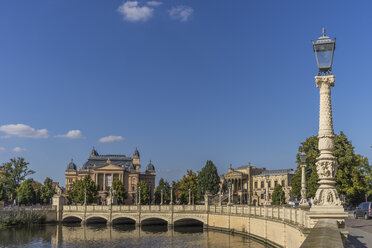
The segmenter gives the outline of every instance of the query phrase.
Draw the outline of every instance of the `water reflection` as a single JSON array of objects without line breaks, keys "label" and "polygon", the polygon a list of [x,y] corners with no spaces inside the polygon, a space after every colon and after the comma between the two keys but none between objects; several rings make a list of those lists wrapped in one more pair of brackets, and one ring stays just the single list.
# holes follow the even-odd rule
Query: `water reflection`
[{"label": "water reflection", "polygon": [[100,224],[88,225],[72,224],[64,225],[44,225],[29,227],[25,227],[9,228],[0,230],[0,247],[87,247],[91,248],[100,247],[194,247],[249,247],[260,248],[265,246],[250,239],[239,236],[234,236],[219,232],[205,230],[200,226],[192,226],[188,227],[180,226],[176,226],[172,228],[165,225],[151,225],[139,227],[134,225],[116,225],[112,226]]}]

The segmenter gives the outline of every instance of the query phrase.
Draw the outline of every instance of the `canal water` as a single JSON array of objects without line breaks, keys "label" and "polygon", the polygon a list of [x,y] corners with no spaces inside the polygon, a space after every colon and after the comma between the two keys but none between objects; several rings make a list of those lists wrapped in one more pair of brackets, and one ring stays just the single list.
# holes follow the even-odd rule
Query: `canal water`
[{"label": "canal water", "polygon": [[143,247],[147,248],[166,247],[191,247],[209,247],[213,248],[218,247],[241,247],[262,248],[266,246],[255,241],[255,240],[237,235],[230,235],[226,233],[204,229],[200,226],[182,227],[169,227],[165,225],[157,225],[143,226],[139,227],[134,225],[114,225],[114,226],[98,224],[85,225],[75,224],[62,225],[43,225],[28,227],[16,227],[0,229],[0,247],[71,247],[76,248],[80,247],[99,248],[106,247],[110,248],[119,247]]}]

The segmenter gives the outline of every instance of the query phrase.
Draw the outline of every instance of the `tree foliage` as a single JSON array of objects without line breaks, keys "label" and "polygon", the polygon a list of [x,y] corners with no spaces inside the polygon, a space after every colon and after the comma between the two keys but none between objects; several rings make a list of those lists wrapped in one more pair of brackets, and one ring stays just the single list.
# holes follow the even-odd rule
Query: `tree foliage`
[{"label": "tree foliage", "polygon": [[163,198],[164,204],[169,204],[170,200],[170,187],[171,189],[169,182],[168,182],[162,178],[159,181],[157,188],[156,186],[155,195],[155,202],[156,204],[160,204],[161,200],[161,192],[163,189]]},{"label": "tree foliage", "polygon": [[199,192],[204,192],[209,191],[209,193],[213,194],[217,194],[219,190],[219,186],[220,180],[217,170],[216,166],[214,164],[211,160],[207,160],[206,164],[198,174],[198,186]]},{"label": "tree foliage", "polygon": [[[340,195],[345,196],[346,204],[356,205],[364,200],[364,194],[367,193],[372,196],[372,191],[368,191],[371,187],[371,169],[367,158],[355,153],[354,148],[343,132],[340,132],[340,134],[335,136],[335,146],[334,155],[336,158],[338,165],[336,176],[336,187]],[[312,136],[303,141],[298,150],[306,153],[306,159],[307,167],[306,174],[307,196],[310,197],[314,197],[318,186],[318,176],[316,170],[316,160],[319,155],[318,144],[318,139],[316,136]],[[301,189],[301,169],[299,165],[291,182],[292,188],[292,192],[295,197],[299,197]],[[299,155],[297,153],[297,163],[300,164]]]},{"label": "tree foliage", "polygon": [[125,189],[124,185],[119,179],[115,179],[112,184],[112,187],[115,192],[116,197],[119,205],[124,204],[125,199],[127,199],[128,195],[126,190]]},{"label": "tree foliage", "polygon": [[48,177],[44,180],[44,184],[41,186],[40,191],[40,203],[48,204],[55,193],[55,191],[53,188],[52,184],[53,180]]},{"label": "tree foliage", "polygon": [[196,173],[195,173],[191,170],[187,170],[187,174],[183,176],[182,180],[179,181],[176,189],[178,190],[178,201],[183,204],[187,204],[189,199],[189,189],[191,189],[191,195],[194,195],[195,199],[199,199],[200,197],[198,190],[198,177]]},{"label": "tree foliage", "polygon": [[273,193],[272,194],[272,205],[278,205],[285,204],[285,194],[283,190],[281,185],[279,183],[274,189]]},{"label": "tree foliage", "polygon": [[17,190],[17,194],[18,202],[21,204],[27,204],[27,205],[36,203],[36,194],[34,189],[33,184],[34,181],[31,179],[26,179],[28,180],[24,180],[23,182]]},{"label": "tree foliage", "polygon": [[26,177],[35,173],[33,170],[28,169],[28,167],[29,163],[24,161],[24,158],[20,157],[16,157],[18,158],[12,158],[9,162],[3,163],[0,167],[0,169],[5,170],[5,174],[4,172],[3,177],[5,180],[5,185],[4,187],[7,193],[7,197],[8,199],[12,198],[9,196],[13,195],[13,199],[16,197],[17,189],[26,178]]},{"label": "tree foliage", "polygon": [[84,204],[85,196],[85,188],[86,190],[86,198],[87,204],[90,204],[96,202],[98,189],[94,182],[89,175],[88,175],[83,178],[83,179],[75,181],[73,183],[69,192],[68,193],[68,198],[70,202]]},{"label": "tree foliage", "polygon": [[141,196],[141,204],[149,204],[150,202],[150,197],[149,188],[146,182],[142,181],[138,183],[137,184],[137,192],[139,192]]}]

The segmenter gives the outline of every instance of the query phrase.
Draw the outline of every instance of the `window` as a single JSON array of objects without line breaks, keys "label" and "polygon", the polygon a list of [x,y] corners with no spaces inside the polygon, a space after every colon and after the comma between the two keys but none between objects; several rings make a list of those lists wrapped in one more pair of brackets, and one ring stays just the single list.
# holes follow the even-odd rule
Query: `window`
[{"label": "window", "polygon": [[268,182],[268,187],[271,188],[271,181]]},{"label": "window", "polygon": [[72,178],[69,178],[68,181],[70,184],[72,182]]},{"label": "window", "polygon": [[275,188],[278,184],[278,181],[276,179],[274,182],[274,186]]},{"label": "window", "polygon": [[264,188],[264,181],[261,181],[261,188]]},{"label": "window", "polygon": [[256,190],[258,187],[258,182],[256,180],[255,185]]},{"label": "window", "polygon": [[261,199],[264,199],[264,194],[261,194]]},{"label": "window", "polygon": [[281,182],[282,187],[285,187],[285,180],[282,180],[282,184]]}]

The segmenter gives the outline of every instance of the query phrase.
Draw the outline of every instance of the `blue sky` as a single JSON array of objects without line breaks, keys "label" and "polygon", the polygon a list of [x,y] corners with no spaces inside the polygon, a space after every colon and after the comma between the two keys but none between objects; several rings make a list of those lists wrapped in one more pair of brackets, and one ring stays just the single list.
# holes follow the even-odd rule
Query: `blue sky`
[{"label": "blue sky", "polygon": [[337,38],[333,72],[336,76],[336,85],[332,92],[335,132],[344,131],[355,147],[356,152],[372,159],[372,83],[370,77],[372,65],[371,3],[346,1],[273,1],[221,0],[209,1],[183,0],[161,1],[73,0],[47,0],[39,1],[0,1],[0,89],[0,162],[5,162],[15,156],[23,156],[37,172],[33,177],[42,182],[47,175],[64,185],[64,172],[71,157],[79,167],[86,161],[93,145],[101,153],[117,153],[131,155],[136,147],[140,150],[143,170],[151,158],[157,170],[157,179],[163,177],[169,180],[180,178],[187,169],[200,170],[207,160],[213,160],[221,174],[225,172],[231,163],[235,166],[251,163],[268,169],[295,168],[295,157],[299,145],[306,137],[317,134],[318,124],[319,93],[314,81],[317,70],[311,42],[319,37],[324,25],[328,36]]}]

